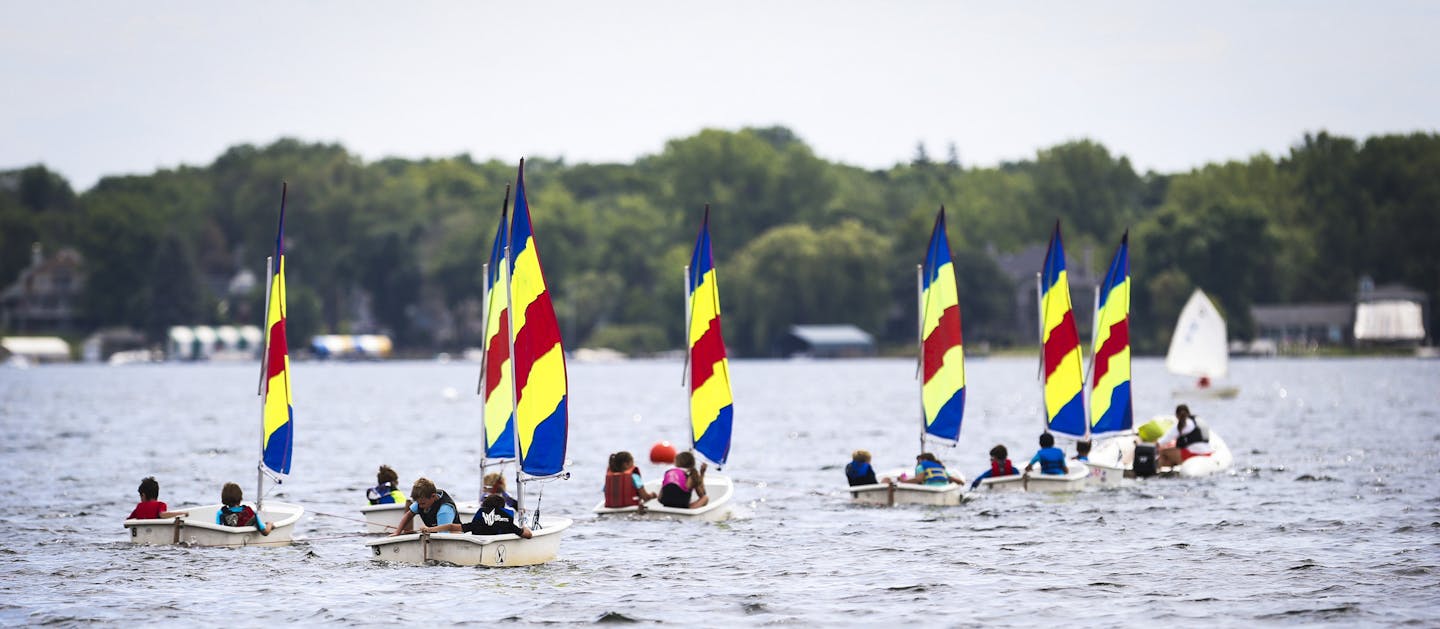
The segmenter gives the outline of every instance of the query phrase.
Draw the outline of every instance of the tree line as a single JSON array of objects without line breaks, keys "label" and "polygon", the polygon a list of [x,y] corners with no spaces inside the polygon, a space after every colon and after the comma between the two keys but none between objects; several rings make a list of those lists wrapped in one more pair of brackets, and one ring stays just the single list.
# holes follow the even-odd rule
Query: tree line
[{"label": "tree line", "polygon": [[[947,206],[967,343],[1034,344],[1016,325],[1016,282],[999,268],[997,257],[1047,240],[1055,220],[1062,220],[1071,267],[1087,263],[1075,254],[1089,247],[1097,275],[1127,228],[1131,231],[1132,335],[1136,352],[1162,352],[1179,309],[1193,287],[1206,289],[1230,322],[1232,337],[1252,337],[1251,304],[1350,300],[1361,275],[1414,286],[1436,301],[1440,288],[1440,136],[1422,133],[1353,139],[1322,132],[1303,136],[1283,157],[1262,154],[1174,174],[1138,173],[1128,159],[1091,140],[1074,141],[1041,150],[1028,160],[967,168],[952,149],[944,162],[930,160],[921,146],[912,162],[874,171],[822,159],[789,129],[702,130],[627,164],[571,164],[559,159],[527,159],[527,186],[541,253],[568,347],[601,346],[648,353],[682,346],[683,275],[705,202],[712,206],[712,230],[727,341],[734,355],[766,355],[785,328],[794,323],[851,323],[874,333],[885,343],[908,343],[915,333],[914,274],[938,206]],[[286,230],[291,334],[385,332],[411,350],[454,350],[480,343],[480,277],[515,163],[469,157],[363,160],[339,145],[283,139],[266,146],[233,146],[210,164],[105,178],[81,194],[43,164],[0,173],[0,286],[8,285],[29,262],[31,244],[77,248],[84,256],[87,274],[81,304],[85,327],[132,326],[158,341],[171,324],[258,323],[263,281],[241,296],[217,288],[244,267],[260,278],[273,242],[281,180],[290,182]]]}]

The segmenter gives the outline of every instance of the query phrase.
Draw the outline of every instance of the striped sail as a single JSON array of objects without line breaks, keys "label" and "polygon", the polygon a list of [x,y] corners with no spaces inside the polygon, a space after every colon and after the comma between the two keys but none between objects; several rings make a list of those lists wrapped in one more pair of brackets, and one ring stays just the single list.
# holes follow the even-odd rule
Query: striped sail
[{"label": "striped sail", "polygon": [[1090,434],[1099,434],[1127,431],[1133,428],[1133,408],[1131,388],[1131,351],[1129,333],[1130,283],[1128,264],[1128,230],[1123,237],[1100,288],[1096,312],[1096,333],[1093,341],[1090,410]]},{"label": "striped sail", "polygon": [[513,325],[513,348],[512,357],[515,397],[515,427],[521,471],[535,477],[556,475],[562,472],[566,452],[568,425],[567,394],[567,375],[559,327],[545,280],[532,226],[523,176],[524,163],[522,159],[517,180],[515,205],[510,231],[508,235],[511,297],[509,308]]},{"label": "striped sail", "polygon": [[509,326],[507,305],[509,276],[506,266],[505,253],[507,221],[507,208],[502,207],[502,214],[493,243],[485,280],[486,296],[486,318],[482,349],[484,364],[484,380],[482,385],[484,428],[484,458],[488,460],[509,460],[515,458],[515,442],[509,338]]},{"label": "striped sail", "polygon": [[724,466],[729,454],[733,421],[733,405],[726,349],[721,329],[719,296],[708,225],[709,209],[707,205],[687,274],[687,292],[690,317],[687,323],[689,352],[691,437],[695,450],[715,464]]},{"label": "striped sail", "polygon": [[948,239],[943,206],[935,221],[922,270],[920,303],[921,317],[920,335],[922,350],[922,402],[925,423],[924,430],[927,435],[950,441],[957,440],[961,429],[965,400],[964,356],[957,286]]},{"label": "striped sail", "polygon": [[269,272],[269,298],[267,302],[263,383],[262,390],[262,443],[261,464],[264,471],[277,481],[282,481],[290,472],[293,445],[293,412],[289,374],[288,347],[286,333],[286,298],[284,238],[285,191],[282,187],[282,203],[274,253]]},{"label": "striped sail", "polygon": [[1040,313],[1042,345],[1044,404],[1049,431],[1077,437],[1084,437],[1087,431],[1082,393],[1083,381],[1081,353],[1069,290],[1060,226],[1057,221],[1046,256],[1040,280]]}]

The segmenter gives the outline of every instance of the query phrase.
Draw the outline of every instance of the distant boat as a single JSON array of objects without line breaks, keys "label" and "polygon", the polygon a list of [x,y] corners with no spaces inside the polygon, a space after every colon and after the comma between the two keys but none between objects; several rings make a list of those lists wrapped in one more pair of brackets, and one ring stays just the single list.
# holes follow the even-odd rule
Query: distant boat
[{"label": "distant boat", "polygon": [[[966,400],[963,337],[957,283],[948,238],[943,205],[935,220],[923,264],[917,267],[917,282],[920,400],[920,449],[923,454],[928,439],[953,444],[959,439]],[[853,502],[884,505],[905,504],[954,505],[960,502],[963,486],[958,484],[935,485],[883,482],[849,487]],[[882,475],[892,479],[900,477],[905,470],[896,468]]]},{"label": "distant boat", "polygon": [[[1057,220],[1037,284],[1041,343],[1040,372],[1046,432],[1055,433],[1077,440],[1087,439],[1089,432],[1085,416],[1083,393],[1084,385],[1081,352],[1069,289],[1060,225]],[[1063,475],[1041,474],[1039,468],[1017,475],[988,478],[982,481],[981,487],[998,491],[1025,491],[1056,492],[1075,491],[1084,487],[1088,480],[1089,470],[1082,462],[1067,461],[1068,473]]]},{"label": "distant boat", "polygon": [[141,544],[182,544],[198,546],[278,546],[291,544],[295,524],[304,512],[303,507],[294,504],[264,500],[266,478],[276,485],[281,484],[290,474],[294,423],[286,327],[286,295],[284,245],[284,218],[286,187],[282,185],[282,201],[274,255],[267,262],[269,278],[266,299],[266,326],[258,394],[261,399],[261,450],[256,492],[253,496],[253,509],[270,529],[269,535],[263,535],[253,526],[230,527],[214,523],[220,504],[179,509],[185,516],[168,519],[126,520],[124,526],[130,530],[133,542]]},{"label": "distant boat", "polygon": [[1220,386],[1215,382],[1228,374],[1228,357],[1227,334],[1225,321],[1205,294],[1197,287],[1183,307],[1172,335],[1165,363],[1170,373],[1198,378],[1194,386],[1173,390],[1175,397],[1233,398],[1240,392],[1237,386]]},{"label": "distant boat", "polygon": [[[569,477],[563,468],[568,440],[568,381],[560,330],[543,272],[528,207],[522,159],[517,177],[514,215],[507,231],[497,235],[496,243],[505,243],[502,256],[492,244],[491,264],[486,267],[488,295],[502,294],[487,304],[486,356],[483,365],[481,390],[485,398],[483,466],[507,460],[517,460],[516,480],[517,502],[515,524],[532,528],[533,538],[526,539],[511,535],[476,535],[465,533],[411,533],[367,542],[376,559],[416,564],[438,562],[471,566],[510,567],[545,563],[556,559],[563,534],[573,524],[570,518],[540,516],[539,494],[533,508],[527,508],[526,484]],[[502,206],[502,227],[506,220]],[[509,397],[502,390],[510,386]]]},{"label": "distant boat", "polygon": [[[686,362],[682,377],[689,391],[688,407],[692,449],[718,468],[726,464],[730,451],[734,417],[733,398],[729,375],[727,353],[721,329],[718,281],[714,263],[708,226],[709,208],[707,204],[690,263],[685,267],[686,285]],[[667,507],[655,499],[645,503],[643,512],[638,506],[606,507],[603,499],[593,510],[598,514],[626,514],[646,518],[664,518],[709,521],[723,520],[730,517],[734,483],[726,476],[706,473],[703,483],[709,499],[705,505],[694,509]],[[647,491],[659,495],[663,479],[653,479],[646,484]]]}]

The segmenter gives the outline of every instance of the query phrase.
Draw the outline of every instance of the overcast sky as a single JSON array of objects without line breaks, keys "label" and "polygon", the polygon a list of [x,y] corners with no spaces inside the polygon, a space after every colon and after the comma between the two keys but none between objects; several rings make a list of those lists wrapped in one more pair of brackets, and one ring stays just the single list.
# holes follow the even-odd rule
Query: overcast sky
[{"label": "overcast sky", "polygon": [[145,173],[182,164],[205,165],[237,142],[267,143],[284,136],[339,143],[364,157],[442,157],[468,152],[477,159],[543,156],[576,162],[625,161],[663,150],[664,142],[711,126],[788,125],[824,158],[877,169],[909,160],[922,140],[937,159],[953,141],[966,165],[986,165],[1033,156],[1038,149],[1076,138],[1095,138],[1143,170],[1182,171],[1206,162],[1285,152],[1308,130],[1355,136],[1440,129],[1440,2],[1017,2],[780,0],[707,2],[273,2],[0,1],[0,170],[42,162],[84,190],[103,175]]}]

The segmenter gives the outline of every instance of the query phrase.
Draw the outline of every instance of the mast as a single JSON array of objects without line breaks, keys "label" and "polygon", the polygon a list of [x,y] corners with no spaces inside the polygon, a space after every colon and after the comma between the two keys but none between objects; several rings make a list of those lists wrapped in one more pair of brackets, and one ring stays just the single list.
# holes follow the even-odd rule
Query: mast
[{"label": "mast", "polygon": [[485,383],[488,358],[485,351],[487,345],[489,306],[488,302],[489,286],[489,262],[482,263],[482,274],[484,278],[482,282],[481,319],[484,323],[481,347],[482,352],[477,389],[477,395],[481,398],[480,411],[480,425],[482,429],[482,441],[480,445],[479,482],[478,502],[483,503],[486,489],[484,481],[487,459],[486,455],[487,439],[485,432]]},{"label": "mast", "polygon": [[[521,452],[519,440],[518,411],[518,390],[516,382],[515,366],[516,360],[514,352],[514,326],[507,326],[507,341],[510,355],[512,399],[512,416],[516,418],[516,425],[512,431],[517,462],[516,466],[516,494],[517,520],[522,519],[524,511],[524,485],[522,477]],[[513,281],[507,275],[506,290],[507,312],[513,312]],[[511,247],[509,241],[510,237],[507,230],[503,272],[509,274]],[[521,163],[523,169],[523,158]]]},{"label": "mast", "polygon": [[691,397],[694,392],[690,389],[688,376],[689,368],[692,358],[691,354],[692,314],[692,280],[690,276],[691,267],[687,264],[683,268],[685,279],[684,297],[685,319],[683,337],[685,349],[684,364],[682,368],[682,387],[686,388],[689,394],[686,399],[687,419],[687,430],[690,436],[691,450],[695,450],[695,439],[693,417],[693,406]]},{"label": "mast", "polygon": [[[263,505],[264,451],[265,436],[264,421],[265,417],[267,369],[271,337],[268,325],[265,331],[260,364],[260,374],[257,389],[257,395],[260,399],[261,421],[261,429],[259,437],[259,449],[261,460],[257,467],[256,511],[260,512]],[[273,283],[270,279],[275,272],[275,258],[271,256],[267,258],[266,266],[267,270],[266,295],[264,311],[267,324],[269,311],[272,295]]]},{"label": "mast", "polygon": [[924,381],[923,377],[924,361],[924,327],[925,309],[923,285],[923,264],[916,265],[917,271],[917,359],[916,378],[920,388],[920,425],[921,429],[919,433],[920,454],[925,453],[926,415],[924,404]]},{"label": "mast", "polygon": [[1049,418],[1045,400],[1045,341],[1044,337],[1045,329],[1042,277],[1042,273],[1036,273],[1037,321],[1038,339],[1040,343],[1039,360],[1037,370],[1038,380],[1041,390],[1041,400],[1042,424],[1044,432],[1049,433]]}]

